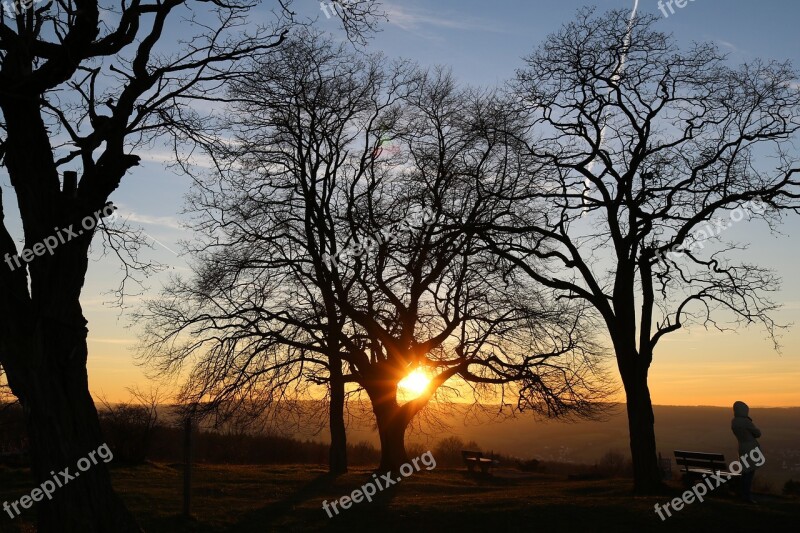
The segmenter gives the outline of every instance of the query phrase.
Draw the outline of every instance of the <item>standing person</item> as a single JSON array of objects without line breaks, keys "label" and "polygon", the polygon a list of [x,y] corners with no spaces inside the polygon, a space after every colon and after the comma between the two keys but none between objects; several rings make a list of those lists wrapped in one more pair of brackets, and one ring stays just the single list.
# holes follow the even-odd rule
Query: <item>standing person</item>
[{"label": "standing person", "polygon": [[[749,416],[749,409],[748,405],[741,401],[736,401],[733,406],[734,414],[734,418],[732,419],[731,428],[738,441],[738,449],[740,458],[759,448],[759,444],[756,439],[761,437],[761,432],[754,424],[752,420]],[[741,474],[741,498],[745,501],[751,503],[756,503],[752,498],[751,493],[751,489],[756,467],[754,463],[748,463]]]}]

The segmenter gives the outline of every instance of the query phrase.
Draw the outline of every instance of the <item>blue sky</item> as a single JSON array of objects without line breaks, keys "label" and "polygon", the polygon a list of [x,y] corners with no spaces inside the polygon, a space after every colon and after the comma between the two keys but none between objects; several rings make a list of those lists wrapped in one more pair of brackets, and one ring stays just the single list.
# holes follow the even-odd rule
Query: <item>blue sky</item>
[{"label": "blue sky", "polygon": [[[520,1],[443,0],[431,1],[409,0],[386,3],[391,21],[373,41],[373,47],[385,51],[388,55],[410,57],[423,63],[451,65],[458,76],[465,81],[478,84],[498,83],[508,79],[520,65],[520,58],[528,53],[547,35],[572,18],[577,9],[586,5],[596,6],[599,10],[616,9],[632,9],[634,0],[604,0],[592,2],[581,0],[542,0]],[[793,60],[800,65],[800,50],[798,46],[797,23],[800,18],[800,3],[790,0],[767,0],[760,2],[737,0],[694,0],[662,21],[661,30],[674,34],[678,42],[713,41],[729,52],[733,61],[739,62],[761,57]],[[657,0],[639,0],[639,11],[661,15]],[[296,6],[307,3],[315,7],[320,2],[297,0]],[[333,24],[324,18],[319,21],[320,26]]]},{"label": "blue sky", "polygon": [[[461,81],[477,85],[502,85],[522,64],[521,58],[563,23],[568,22],[582,5],[595,5],[600,10],[633,7],[633,0],[530,0],[473,0],[401,1],[383,2],[390,19],[367,45],[370,50],[380,50],[390,57],[406,57],[425,65],[448,64]],[[800,325],[785,336],[783,354],[773,353],[760,330],[754,329],[726,335],[698,330],[683,332],[669,340],[656,355],[651,379],[654,403],[691,404],[727,404],[727,398],[740,393],[756,405],[800,405]],[[738,63],[759,58],[789,59],[800,67],[800,39],[797,28],[800,17],[800,1],[694,0],[660,22],[661,30],[675,34],[677,44],[711,40],[729,53],[731,62]],[[171,266],[169,273],[186,273],[185,260],[171,251],[179,251],[179,240],[192,237],[179,225],[183,196],[191,185],[188,179],[165,168],[170,152],[156,148],[143,153],[142,165],[131,173],[111,198],[123,214],[160,242],[144,254]],[[90,330],[90,355],[89,372],[92,391],[116,399],[124,396],[124,386],[147,385],[141,369],[134,366],[130,348],[136,339],[127,314],[101,304],[120,279],[119,266],[109,257],[92,263],[82,299]],[[782,229],[784,236],[776,238],[756,224],[740,223],[730,230],[736,240],[752,244],[751,252],[761,265],[775,268],[784,279],[784,288],[777,299],[787,305],[779,320],[800,323],[800,283],[795,276],[800,240],[797,236],[800,217],[789,217]],[[336,21],[323,16],[318,0],[294,0],[293,8],[302,16],[316,17],[316,27],[336,32]],[[659,14],[656,0],[639,0],[639,11]],[[6,176],[0,176],[6,202],[13,198]],[[150,280],[151,294],[159,287],[166,273]],[[264,12],[273,2],[265,2]]]},{"label": "blue sky", "polygon": [[[763,225],[741,223],[728,230],[726,237],[749,245],[748,259],[755,258],[760,265],[775,269],[783,279],[783,289],[775,298],[786,307],[777,317],[780,322],[799,324],[782,337],[783,349],[780,354],[773,351],[762,330],[754,327],[734,333],[721,333],[695,328],[667,338],[656,353],[651,373],[651,390],[654,402],[659,404],[730,405],[737,395],[748,398],[752,405],[800,405],[800,282],[795,274],[800,256],[800,217],[790,215],[781,229],[783,236],[773,236]],[[412,0],[387,4],[391,21],[370,45],[392,56],[410,57],[422,64],[449,64],[458,78],[469,83],[481,85],[499,84],[512,77],[526,55],[548,35],[573,18],[575,11],[586,5],[596,6],[599,11],[634,8],[634,0],[549,0],[519,1],[441,0],[434,2]],[[639,0],[638,10],[661,16],[660,30],[673,34],[679,46],[699,42],[714,42],[729,55],[732,65],[751,61],[757,58],[787,60],[800,67],[800,35],[796,26],[800,18],[800,3],[793,0],[767,0],[760,2],[737,0],[695,0],[664,18],[656,0]]]}]

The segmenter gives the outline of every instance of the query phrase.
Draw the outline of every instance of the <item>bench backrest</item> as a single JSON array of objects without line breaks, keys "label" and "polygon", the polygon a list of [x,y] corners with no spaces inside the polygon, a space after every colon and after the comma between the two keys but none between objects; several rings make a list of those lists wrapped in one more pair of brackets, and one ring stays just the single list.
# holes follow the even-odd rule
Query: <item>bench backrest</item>
[{"label": "bench backrest", "polygon": [[687,451],[675,450],[674,453],[677,465],[682,466],[687,470],[690,468],[703,468],[714,471],[727,471],[728,466],[724,458],[724,454],[714,453],[708,453]]},{"label": "bench backrest", "polygon": [[483,457],[483,456],[482,452],[476,451],[466,451],[462,450],[461,452],[463,460],[464,459],[479,459]]}]

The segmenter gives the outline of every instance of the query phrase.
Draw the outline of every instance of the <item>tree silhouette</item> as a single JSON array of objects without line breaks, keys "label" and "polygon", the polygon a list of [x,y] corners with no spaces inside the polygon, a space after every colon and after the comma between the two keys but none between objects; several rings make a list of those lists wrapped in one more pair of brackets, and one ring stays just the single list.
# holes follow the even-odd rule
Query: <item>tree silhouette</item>
[{"label": "tree silhouette", "polygon": [[[261,66],[235,87],[231,118],[217,134],[207,134],[200,142],[213,155],[218,175],[202,183],[193,202],[205,240],[191,252],[198,261],[193,280],[172,285],[165,296],[148,307],[151,329],[146,337],[146,354],[164,369],[175,369],[192,359],[195,399],[218,398],[221,386],[229,396],[249,398],[286,381],[270,377],[278,369],[306,370],[306,378],[331,384],[338,378],[362,388],[370,398],[382,445],[381,469],[395,469],[407,461],[404,440],[406,428],[444,383],[457,376],[477,394],[500,387],[520,404],[555,416],[571,413],[588,414],[599,392],[593,388],[594,355],[584,340],[580,309],[534,297],[493,262],[468,228],[492,211],[492,204],[480,195],[480,180],[503,164],[495,142],[484,139],[480,122],[492,99],[457,87],[445,72],[411,73],[407,65],[388,66],[378,58],[359,58],[308,34],[283,46],[284,60]],[[400,405],[397,384],[415,368],[427,368],[433,379],[422,395]],[[185,332],[191,335],[171,351],[163,349]],[[236,132],[231,143],[218,143],[223,130]],[[402,147],[400,151],[378,149],[388,140]]]},{"label": "tree silhouette", "polygon": [[[192,280],[178,280],[141,315],[149,321],[142,353],[161,373],[180,369],[188,358],[195,368],[185,387],[182,401],[197,404],[226,418],[238,410],[258,417],[284,399],[283,408],[296,405],[310,383],[327,386],[331,437],[330,472],[346,472],[345,393],[341,356],[353,331],[339,310],[329,272],[325,271],[323,256],[334,249],[341,227],[335,224],[336,210],[349,179],[357,181],[371,161],[371,150],[361,147],[359,167],[350,168],[353,158],[349,153],[360,137],[369,136],[409,83],[408,67],[400,65],[389,75],[380,56],[365,56],[314,31],[303,31],[285,42],[268,61],[254,61],[249,72],[232,85],[230,113],[220,123],[186,131],[218,164],[211,176],[199,176],[189,203],[199,238],[188,250],[197,259]],[[195,333],[191,340],[165,351],[164,345],[186,332]]]},{"label": "tree silhouette", "polygon": [[[381,469],[396,469],[407,461],[403,437],[409,424],[446,383],[457,390],[470,389],[474,402],[514,401],[514,409],[530,408],[554,417],[569,414],[592,415],[591,401],[602,396],[593,383],[596,360],[580,307],[555,302],[537,292],[493,260],[473,229],[496,217],[505,204],[483,193],[486,182],[502,180],[510,164],[506,150],[487,125],[495,120],[496,96],[458,87],[448,72],[438,69],[420,74],[419,86],[404,100],[398,115],[375,142],[391,138],[401,151],[381,164],[372,165],[357,186],[351,187],[345,218],[351,234],[363,251],[355,261],[330,263],[340,308],[363,331],[363,342],[344,357],[351,371],[347,377],[359,384],[370,398],[382,446]],[[403,403],[398,397],[398,383],[417,368],[428,370],[432,379],[422,394]],[[338,281],[352,270],[356,281],[347,285]]]},{"label": "tree silhouette", "polygon": [[[112,7],[88,0],[69,0],[39,4],[28,2],[22,14],[11,19],[0,12],[0,108],[2,112],[0,154],[14,190],[23,225],[25,249],[19,252],[5,221],[0,230],[0,257],[10,259],[0,270],[0,359],[12,390],[23,405],[30,437],[33,473],[37,483],[73,464],[103,442],[95,407],[88,391],[86,326],[79,300],[86,273],[88,249],[98,226],[103,227],[111,194],[117,189],[124,175],[141,160],[136,154],[162,133],[173,133],[176,126],[202,118],[191,107],[192,101],[216,102],[219,88],[236,76],[242,61],[261,57],[279,44],[296,21],[285,0],[274,3],[272,23],[258,28],[246,20],[257,3],[246,0],[184,2],[180,0],[147,1],[131,0]],[[107,469],[100,463],[38,505],[38,531],[136,531],[140,530],[112,489]],[[134,236],[109,230],[106,241],[130,268],[150,268],[134,260],[138,242]],[[41,244],[66,235],[67,228],[76,234],[44,253]],[[60,172],[76,168],[81,180],[66,172],[62,186]],[[183,38],[167,38],[179,28]],[[0,197],[0,219],[4,219],[4,206]],[[19,253],[26,264],[14,263]]]},{"label": "tree silhouette", "polygon": [[656,16],[639,16],[629,25],[628,14],[620,10],[598,17],[586,9],[527,58],[527,67],[519,72],[512,94],[519,117],[507,130],[515,139],[513,146],[528,163],[518,180],[507,182],[497,195],[510,199],[506,224],[497,223],[486,237],[497,252],[542,285],[558,291],[562,298],[585,301],[593,306],[609,331],[626,396],[636,491],[645,492],[660,486],[648,373],[657,343],[666,335],[692,323],[724,329],[726,322],[762,324],[773,338],[777,327],[769,315],[777,306],[768,298],[778,285],[771,272],[747,262],[736,264],[735,245],[712,244],[722,231],[747,215],[776,223],[782,211],[798,209],[797,153],[790,144],[800,126],[800,94],[793,82],[798,77],[788,64],[756,62],[733,70],[713,45],[699,43],[682,52],[674,39],[655,30]]}]

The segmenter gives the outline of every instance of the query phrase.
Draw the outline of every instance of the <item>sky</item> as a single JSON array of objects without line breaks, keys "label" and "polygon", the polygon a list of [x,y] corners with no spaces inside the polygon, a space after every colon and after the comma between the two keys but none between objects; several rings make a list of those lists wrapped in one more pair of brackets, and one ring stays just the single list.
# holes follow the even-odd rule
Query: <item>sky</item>
[{"label": "sky", "polygon": [[[773,235],[762,225],[743,221],[733,226],[726,236],[751,246],[748,253],[762,266],[773,268],[783,279],[782,291],[774,298],[785,306],[776,316],[778,322],[799,324],[783,335],[781,352],[774,351],[763,330],[756,327],[723,333],[694,328],[667,337],[656,352],[650,375],[651,394],[654,404],[683,405],[730,405],[736,400],[744,400],[752,406],[800,406],[800,283],[795,274],[800,252],[800,217],[790,216],[786,218],[779,235]],[[571,20],[579,7],[592,4],[600,10],[633,8],[634,0],[493,0],[469,0],[403,1],[383,2],[389,18],[367,45],[368,50],[383,51],[387,56],[408,58],[424,65],[448,65],[461,82],[483,86],[499,85],[510,79],[523,60],[546,36]],[[144,297],[155,295],[169,274],[188,274],[185,257],[180,256],[180,241],[192,238],[181,226],[181,210],[191,181],[167,167],[171,153],[155,149],[140,153],[143,163],[128,175],[112,198],[122,217],[143,228],[154,246],[144,254],[169,266],[167,271],[148,280],[145,294],[125,300],[130,307],[121,311],[107,304],[121,277],[120,264],[95,252],[81,301],[89,324],[89,376],[91,392],[116,402],[126,397],[125,387],[150,387],[147,370],[136,364],[134,349],[138,324],[131,323],[131,309]],[[705,40],[716,43],[735,64],[760,58],[790,60],[800,68],[800,37],[795,26],[800,18],[800,3],[795,0],[691,0],[665,17],[658,10],[658,0],[639,0],[639,11],[661,15],[660,30],[674,34],[678,45]],[[315,18],[316,28],[337,32],[336,20],[326,18],[316,0],[294,0],[293,8],[299,15]],[[0,176],[4,193],[11,192],[6,176]],[[260,14],[266,19],[269,0]]]}]

